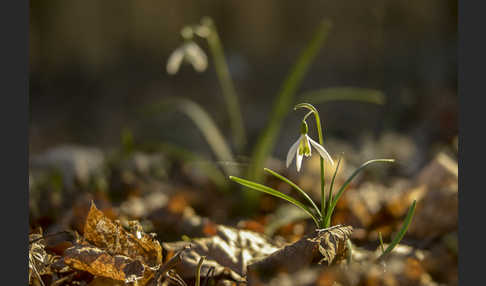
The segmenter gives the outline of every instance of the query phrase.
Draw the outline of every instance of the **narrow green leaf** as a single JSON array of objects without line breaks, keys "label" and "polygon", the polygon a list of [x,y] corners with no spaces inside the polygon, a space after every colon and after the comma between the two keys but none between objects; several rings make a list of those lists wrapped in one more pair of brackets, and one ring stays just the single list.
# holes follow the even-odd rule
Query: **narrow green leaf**
[{"label": "narrow green leaf", "polygon": [[384,245],[381,232],[378,232],[378,236],[380,244],[380,247],[381,249],[383,255],[385,251],[384,246]]},{"label": "narrow green leaf", "polygon": [[382,257],[388,253],[390,253],[394,248],[402,239],[408,229],[409,226],[412,220],[414,213],[416,204],[416,200],[414,200],[411,206],[410,206],[407,214],[403,224],[399,232],[392,241],[391,243],[386,249],[380,257]]},{"label": "narrow green leaf", "polygon": [[[176,108],[188,116],[198,128],[201,132],[219,161],[231,162],[235,161],[231,150],[221,132],[209,114],[198,104],[188,99],[179,97],[165,97],[164,99],[155,104],[153,104],[149,107],[153,113],[156,109],[158,111],[170,108]],[[228,165],[229,166],[223,166],[224,171],[228,174],[238,174],[238,170]]]},{"label": "narrow green leaf", "polygon": [[[325,217],[328,217],[327,214],[330,210],[330,206],[332,201],[333,189],[334,182],[338,171],[339,169],[342,158],[342,156],[341,156],[338,161],[335,171],[331,180],[327,202],[326,200],[327,205],[325,209],[326,211],[326,213]],[[328,222],[325,221],[324,224],[324,228],[329,227],[330,221]],[[330,219],[330,216],[329,217]]]},{"label": "narrow green leaf", "polygon": [[330,221],[332,214],[339,199],[348,185],[364,168],[373,163],[382,162],[384,162],[391,163],[395,161],[394,159],[373,159],[375,160],[370,160],[362,164],[359,168],[355,170],[351,176],[346,180],[332,200],[331,204],[330,205],[330,209],[326,214],[325,221]]},{"label": "narrow green leaf", "polygon": [[248,171],[248,176],[253,180],[257,180],[261,179],[263,165],[266,159],[274,147],[284,118],[293,105],[295,94],[303,79],[309,69],[310,65],[317,55],[322,45],[326,39],[331,27],[331,21],[322,21],[313,38],[309,43],[307,47],[300,55],[297,61],[288,75],[282,86],[278,95],[275,99],[272,112],[270,115],[268,123],[264,130],[259,137],[256,145],[252,153],[252,163]]},{"label": "narrow green leaf", "polygon": [[318,104],[331,101],[351,101],[371,103],[373,104],[382,105],[385,103],[385,96],[383,92],[379,90],[365,88],[347,87],[334,87],[330,88],[327,88],[311,91],[305,93],[301,96],[302,100],[310,102],[314,104]]},{"label": "narrow green leaf", "polygon": [[284,194],[272,188],[257,183],[233,176],[229,176],[229,179],[251,189],[272,195],[273,196],[283,199],[291,203],[305,211],[308,215],[312,217],[317,226],[319,225],[318,218],[312,211],[312,209],[291,197]]},{"label": "narrow green leaf", "polygon": [[319,209],[315,204],[313,201],[305,191],[304,191],[298,186],[290,180],[283,176],[270,169],[266,168],[264,168],[264,170],[277,178],[285,182],[291,186],[296,190],[301,193],[308,202],[313,206],[320,218],[321,219],[322,219],[322,215]]}]

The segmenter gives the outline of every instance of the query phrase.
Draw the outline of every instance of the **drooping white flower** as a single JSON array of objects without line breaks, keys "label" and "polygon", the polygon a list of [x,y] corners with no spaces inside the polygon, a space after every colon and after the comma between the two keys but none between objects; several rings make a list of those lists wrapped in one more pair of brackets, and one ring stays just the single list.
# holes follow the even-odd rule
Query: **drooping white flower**
[{"label": "drooping white flower", "polygon": [[205,70],[208,64],[206,55],[202,49],[193,41],[188,41],[175,50],[169,57],[167,62],[166,69],[169,74],[173,74],[177,73],[183,61],[189,62],[197,72],[201,72]]},{"label": "drooping white flower", "polygon": [[286,160],[286,167],[288,168],[292,161],[295,155],[297,171],[300,171],[302,163],[303,156],[307,157],[311,157],[311,145],[316,149],[321,157],[330,161],[332,165],[335,163],[325,148],[315,141],[310,138],[307,134],[308,129],[307,125],[304,120],[303,122],[301,134],[297,141],[292,145],[288,152]]}]

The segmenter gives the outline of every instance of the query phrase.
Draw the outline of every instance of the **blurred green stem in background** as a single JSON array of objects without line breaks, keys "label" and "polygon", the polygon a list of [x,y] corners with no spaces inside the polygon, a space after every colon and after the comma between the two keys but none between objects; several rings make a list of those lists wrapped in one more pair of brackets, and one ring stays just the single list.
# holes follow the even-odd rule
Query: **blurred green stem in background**
[{"label": "blurred green stem in background", "polygon": [[[169,108],[174,108],[178,109],[189,117],[201,132],[219,161],[224,162],[234,162],[234,158],[231,150],[217,126],[208,113],[198,104],[186,98],[174,97],[165,97],[165,98],[149,108],[160,113],[160,109]],[[227,175],[238,175],[238,169],[233,167],[231,164],[223,164],[222,167]]]},{"label": "blurred green stem in background", "polygon": [[[263,165],[273,149],[284,118],[287,113],[291,108],[294,101],[294,97],[296,92],[308,70],[311,64],[317,55],[322,45],[326,39],[332,26],[331,22],[327,20],[323,20],[317,29],[313,38],[310,42],[307,47],[300,55],[297,61],[284,82],[279,93],[276,97],[271,115],[268,123],[264,130],[260,135],[254,148],[251,158],[251,164],[248,170],[248,176],[251,180],[260,181],[263,175]],[[258,192],[246,192],[248,200],[255,202],[259,195]]]},{"label": "blurred green stem in background", "polygon": [[334,87],[330,88],[325,88],[311,91],[303,93],[300,98],[305,102],[309,102],[313,104],[317,104],[324,103],[330,101],[352,101],[369,103],[381,105],[385,104],[385,96],[382,91],[373,89],[366,88],[344,87]]},{"label": "blurred green stem in background", "polygon": [[219,81],[222,89],[222,93],[224,97],[229,115],[231,127],[232,128],[235,146],[237,151],[242,151],[246,144],[247,140],[240,106],[239,105],[237,94],[231,77],[227,63],[225,59],[223,47],[216,28],[212,19],[208,17],[204,17],[201,21],[201,24],[209,29],[209,34],[205,37],[207,41],[210,50],[217,75]]}]

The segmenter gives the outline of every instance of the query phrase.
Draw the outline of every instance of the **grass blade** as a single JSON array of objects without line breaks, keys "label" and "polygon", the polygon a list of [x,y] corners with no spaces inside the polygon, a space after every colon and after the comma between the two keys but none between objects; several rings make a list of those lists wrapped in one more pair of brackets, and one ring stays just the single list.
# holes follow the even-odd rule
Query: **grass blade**
[{"label": "grass blade", "polygon": [[331,21],[322,21],[315,34],[305,50],[300,55],[297,61],[288,75],[282,86],[278,95],[275,99],[273,109],[267,125],[264,130],[260,135],[252,154],[252,163],[248,171],[248,176],[253,180],[258,180],[262,178],[262,169],[264,163],[274,146],[284,118],[293,105],[295,94],[310,66],[327,37],[331,27]]},{"label": "grass blade", "polygon": [[380,244],[381,252],[382,250],[382,255],[383,255],[385,251],[384,246],[384,245],[381,232],[378,232],[378,236]]},{"label": "grass blade", "polygon": [[[331,203],[332,202],[333,188],[335,178],[339,169],[342,158],[342,156],[341,156],[338,161],[335,171],[331,180],[327,202],[326,200],[327,205],[325,209],[326,213],[326,218],[327,216],[327,212],[329,212]],[[330,227],[329,226],[330,222],[325,221],[324,228]],[[330,216],[329,217],[330,219]]]},{"label": "grass blade", "polygon": [[327,211],[326,215],[325,220],[326,224],[328,221],[330,222],[331,217],[337,202],[343,193],[346,188],[349,184],[364,168],[373,163],[382,162],[386,162],[391,163],[395,161],[394,159],[373,159],[375,160],[370,160],[362,164],[359,168],[355,170],[351,176],[346,180],[332,200],[330,204],[330,209]]},{"label": "grass blade", "polygon": [[[165,108],[176,108],[188,116],[198,128],[201,132],[219,161],[233,162],[234,158],[232,152],[219,129],[208,113],[198,104],[186,98],[174,97],[166,97],[156,105],[149,107],[153,110],[159,110]],[[238,170],[229,166],[222,166],[226,174],[238,175]]]},{"label": "grass blade", "polygon": [[365,88],[347,87],[335,87],[331,88],[327,88],[311,91],[304,93],[301,97],[303,101],[306,101],[314,104],[318,104],[331,101],[353,101],[384,105],[386,100],[385,96],[383,92],[379,90]]},{"label": "grass blade", "polygon": [[313,206],[320,218],[321,219],[322,219],[322,215],[319,209],[315,204],[313,201],[306,192],[301,189],[301,188],[291,181],[283,176],[279,174],[274,171],[267,168],[264,168],[264,170],[277,178],[285,182],[291,186],[296,190],[302,194],[309,203]]},{"label": "grass blade", "polygon": [[318,218],[312,211],[312,209],[291,197],[284,194],[272,188],[257,183],[233,176],[229,176],[229,179],[251,189],[272,195],[273,196],[283,199],[291,203],[300,208],[308,214],[313,219],[317,226],[319,225]]},{"label": "grass blade", "polygon": [[416,204],[416,200],[415,199],[409,209],[403,224],[399,232],[385,250],[380,257],[381,258],[388,253],[390,253],[394,248],[402,239],[408,229],[409,226],[412,220],[414,213]]}]

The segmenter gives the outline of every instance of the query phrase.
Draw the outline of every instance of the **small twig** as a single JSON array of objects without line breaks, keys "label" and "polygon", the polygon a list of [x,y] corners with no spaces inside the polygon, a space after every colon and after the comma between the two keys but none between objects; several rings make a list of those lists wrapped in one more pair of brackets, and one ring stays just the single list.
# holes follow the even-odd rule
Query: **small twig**
[{"label": "small twig", "polygon": [[72,280],[72,278],[78,273],[74,272],[68,275],[58,279],[51,284],[51,286],[55,286],[60,285],[68,280]]},{"label": "small twig", "polygon": [[169,270],[166,275],[167,278],[171,281],[178,285],[183,286],[187,286],[187,285],[183,279],[173,270]]},{"label": "small twig", "polygon": [[345,225],[339,224],[337,225],[321,229],[318,229],[316,230],[318,233],[330,231],[330,230],[343,227]]},{"label": "small twig", "polygon": [[385,252],[384,245],[381,232],[378,232],[378,236],[379,240],[382,253],[383,255]]},{"label": "small twig", "polygon": [[191,248],[187,244],[183,249],[179,251],[164,264],[159,268],[154,277],[154,281],[157,281],[163,276],[171,269],[178,265],[178,264],[182,262],[181,254],[185,251]]},{"label": "small twig", "polygon": [[206,286],[209,281],[209,279],[213,278],[214,274],[215,267],[213,266],[212,265],[209,269],[205,279],[203,283],[203,286]]},{"label": "small twig", "polygon": [[32,267],[39,281],[42,286],[46,286],[45,285],[41,277],[41,276],[37,270],[35,265],[36,264],[32,263]]},{"label": "small twig", "polygon": [[57,232],[52,234],[44,235],[38,238],[34,239],[30,241],[29,240],[29,244],[31,244],[40,240],[50,237],[56,236],[62,234],[73,234],[69,231],[59,231],[61,232]]},{"label": "small twig", "polygon": [[195,286],[200,286],[200,277],[202,265],[204,261],[206,258],[205,256],[201,256],[198,263],[196,270],[196,282]]},{"label": "small twig", "polygon": [[347,264],[350,265],[353,260],[352,258],[353,254],[353,248],[352,243],[350,239],[346,239],[347,253]]}]

